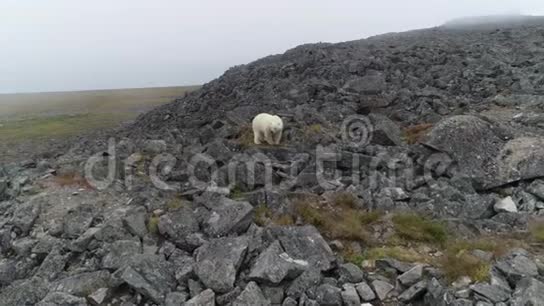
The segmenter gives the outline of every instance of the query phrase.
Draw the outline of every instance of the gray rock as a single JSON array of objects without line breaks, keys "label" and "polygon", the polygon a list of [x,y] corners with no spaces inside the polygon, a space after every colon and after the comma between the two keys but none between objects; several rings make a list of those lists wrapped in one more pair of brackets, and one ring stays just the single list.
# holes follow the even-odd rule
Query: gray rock
[{"label": "gray rock", "polygon": [[8,183],[9,183],[8,179],[4,178],[0,178],[0,201],[8,200],[10,197],[8,193]]},{"label": "gray rock", "polygon": [[184,305],[187,306],[215,306],[215,294],[213,290],[209,289],[202,291],[198,296],[196,296],[187,301]]},{"label": "gray rock", "polygon": [[159,154],[167,150],[167,145],[166,141],[162,140],[146,140],[143,147],[144,152],[150,154]]},{"label": "gray rock", "polygon": [[127,266],[119,270],[120,278],[127,284],[136,291],[152,300],[156,303],[160,304],[165,302],[166,295],[174,289],[176,285],[176,280],[174,276],[174,267],[161,256],[144,254],[144,255],[134,255]]},{"label": "gray rock", "polygon": [[109,252],[102,258],[102,267],[106,269],[110,269],[114,270],[119,268],[126,264],[132,256],[137,255],[142,253],[142,247],[140,242],[133,240],[120,240],[113,243],[104,245],[104,249]]},{"label": "gray rock", "polygon": [[420,281],[423,275],[423,270],[424,266],[422,265],[416,265],[416,266],[399,276],[397,279],[403,286],[409,287],[416,283]]},{"label": "gray rock", "polygon": [[387,117],[382,115],[376,114],[370,114],[369,117],[373,125],[373,127],[371,143],[374,144],[386,146],[397,146],[403,144],[402,133],[398,125],[391,120]]},{"label": "gray rock", "polygon": [[20,204],[18,204],[16,208],[12,218],[8,223],[20,231],[22,235],[26,235],[30,231],[39,215],[41,211],[42,198],[38,196],[27,202]]},{"label": "gray rock", "polygon": [[459,165],[462,172],[471,176],[478,178],[488,178],[486,161],[495,159],[498,154],[505,143],[497,127],[475,116],[464,115],[449,117],[441,121],[433,127],[424,143],[440,151],[448,153]]},{"label": "gray rock", "polygon": [[387,282],[379,280],[374,280],[371,284],[372,287],[378,298],[382,301],[386,299],[388,295],[394,288],[394,286]]},{"label": "gray rock", "polygon": [[473,285],[469,287],[476,293],[488,299],[493,303],[504,302],[510,298],[510,292],[502,287],[481,283]]},{"label": "gray rock", "polygon": [[357,291],[363,302],[373,301],[376,297],[376,296],[374,292],[370,286],[365,282],[360,282],[362,283],[356,284],[355,288]]},{"label": "gray rock", "polygon": [[284,292],[284,288],[281,286],[271,286],[261,285],[261,289],[263,293],[267,300],[269,300],[271,304],[276,305],[281,305],[283,301],[285,296]]},{"label": "gray rock", "polygon": [[534,278],[525,278],[518,282],[515,291],[511,300],[511,305],[544,305],[544,283]]},{"label": "gray rock", "polygon": [[77,296],[84,297],[92,293],[101,288],[106,288],[110,286],[111,278],[111,274],[106,271],[97,271],[93,272],[87,272],[70,276],[55,282],[52,286],[52,290],[66,293]]},{"label": "gray rock", "polygon": [[295,299],[291,298],[292,297],[287,297],[287,299],[286,297],[281,305],[284,306],[297,306],[298,304]]},{"label": "gray rock", "polygon": [[515,202],[513,201],[512,197],[508,196],[509,197],[504,198],[499,201],[494,205],[494,209],[497,213],[504,212],[514,212],[512,213],[518,212],[517,206]]},{"label": "gray rock", "polygon": [[8,259],[4,258],[5,259],[0,259],[0,285],[2,286],[6,286],[10,284],[15,280],[17,276],[16,271],[16,266],[17,262],[16,261],[12,259]]},{"label": "gray rock", "polygon": [[3,288],[0,292],[0,303],[3,305],[34,305],[41,301],[45,297],[49,291],[47,284],[43,279],[37,278],[33,278],[25,280],[12,282],[9,286]]},{"label": "gray rock", "polygon": [[84,306],[89,305],[84,298],[78,297],[68,294],[61,292],[52,292],[47,294],[45,298],[38,303],[37,306],[55,306],[59,305],[66,306]]},{"label": "gray rock", "polygon": [[446,306],[445,297],[446,289],[440,283],[436,278],[434,278],[428,283],[427,288],[427,293],[424,298],[424,302],[428,305]]},{"label": "gray rock", "polygon": [[85,251],[91,242],[95,237],[95,236],[100,230],[100,228],[93,227],[88,229],[82,235],[75,240],[73,240],[69,246],[69,249],[75,252],[81,252]]},{"label": "gray rock", "polygon": [[341,306],[343,302],[342,300],[341,289],[328,284],[324,284],[317,287],[317,292],[316,301],[321,305],[332,305],[330,306],[336,305]]},{"label": "gray rock", "polygon": [[316,268],[311,268],[304,272],[289,285],[286,291],[287,296],[298,298],[309,289],[317,287],[320,283],[322,278],[320,270]]},{"label": "gray rock", "polygon": [[308,266],[308,262],[298,259],[291,258],[282,248],[279,241],[275,241],[263,252],[260,254],[252,268],[248,278],[261,282],[265,282],[273,284],[278,284],[285,279],[292,279],[300,275]]},{"label": "gray rock", "polygon": [[147,234],[148,230],[146,226],[147,212],[144,207],[139,207],[128,212],[126,216],[122,219],[125,226],[130,233],[139,237],[143,237]]},{"label": "gray rock", "polygon": [[187,286],[189,290],[189,295],[192,297],[199,295],[203,290],[204,292],[204,288],[202,284],[202,283],[197,280],[189,279],[187,282]]},{"label": "gray rock", "polygon": [[398,297],[399,301],[404,302],[406,303],[417,299],[423,296],[427,290],[427,285],[426,281],[420,281],[407,289],[401,294]]},{"label": "gray rock", "polygon": [[345,263],[347,264],[343,264],[338,267],[338,271],[339,281],[342,283],[357,283],[362,282],[364,278],[364,274],[363,272],[359,267],[352,263]]},{"label": "gray rock", "polygon": [[237,273],[246,253],[248,246],[248,242],[246,237],[238,237],[236,238],[221,238],[215,239],[203,245],[195,251],[196,257],[195,272],[205,286],[212,289],[216,292],[224,293],[233,289]]},{"label": "gray rock", "polygon": [[544,138],[541,137],[537,138],[524,137],[511,140],[503,147],[497,158],[497,170],[498,168],[497,184],[504,184],[521,180],[528,180],[533,178],[542,177],[544,174],[544,167],[542,166],[544,161]]},{"label": "gray rock", "polygon": [[359,296],[354,286],[350,284],[346,284],[343,286],[343,290],[341,293],[342,298],[344,305],[349,306],[359,306],[361,305],[361,301]]},{"label": "gray rock", "polygon": [[376,268],[381,269],[383,269],[392,268],[401,273],[405,273],[406,272],[414,267],[414,264],[407,263],[399,261],[395,259],[389,258],[382,258],[384,259],[380,259],[376,260],[375,264]]},{"label": "gray rock", "polygon": [[193,276],[194,272],[195,262],[193,257],[186,254],[182,252],[178,249],[172,254],[168,260],[172,263],[175,268],[175,277],[179,283],[183,283]]},{"label": "gray rock", "polygon": [[81,205],[76,208],[71,210],[64,216],[63,221],[63,233],[66,238],[77,238],[83,234],[91,225],[95,215],[95,208],[91,205]]},{"label": "gray rock", "polygon": [[110,297],[111,292],[109,288],[100,288],[88,296],[87,299],[92,305],[103,305]]},{"label": "gray rock", "polygon": [[190,209],[186,208],[181,208],[162,215],[159,219],[158,228],[160,233],[168,237],[174,244],[183,249],[193,250],[196,246],[189,241],[188,236],[199,231],[199,224],[196,217]]},{"label": "gray rock", "polygon": [[221,305],[229,305],[239,296],[242,291],[241,287],[238,286],[229,292],[216,297],[216,304]]},{"label": "gray rock", "polygon": [[315,227],[308,225],[299,227],[292,226],[286,227],[276,227],[269,229],[272,237],[279,240],[285,251],[290,257],[295,259],[302,258],[307,261],[312,266],[317,267],[323,271],[330,270],[335,259],[334,254],[327,243],[320,234]]},{"label": "gray rock", "polygon": [[248,202],[236,201],[226,198],[222,198],[220,203],[212,208],[212,213],[204,225],[204,230],[206,234],[215,237],[225,236],[232,233],[236,233],[240,234],[246,231],[253,219],[253,207]]},{"label": "gray rock", "polygon": [[538,270],[537,266],[534,261],[523,255],[514,255],[503,259],[496,262],[494,266],[505,275],[507,279],[511,286],[515,286],[522,278],[527,277],[534,277],[538,275]]},{"label": "gray rock", "polygon": [[236,306],[266,306],[271,305],[270,301],[266,299],[258,285],[254,282],[250,282],[231,305]]},{"label": "gray rock", "polygon": [[113,218],[100,226],[98,231],[94,235],[94,237],[97,241],[110,243],[114,242],[118,240],[129,240],[134,237],[126,230],[122,223],[122,220],[115,218]]},{"label": "gray rock", "polygon": [[386,89],[386,82],[385,78],[383,74],[379,72],[372,72],[360,78],[351,80],[344,85],[344,90],[352,92],[362,94],[377,94],[381,92]]},{"label": "gray rock", "polygon": [[541,180],[534,180],[529,186],[527,190],[528,191],[539,199],[539,200],[544,201],[544,182]]},{"label": "gray rock", "polygon": [[68,261],[71,253],[63,254],[59,248],[54,248],[46,257],[37,271],[35,275],[43,278],[50,281],[56,279],[59,274],[63,272]]},{"label": "gray rock", "polygon": [[165,302],[165,306],[183,306],[185,301],[187,301],[188,297],[189,296],[185,293],[181,292],[170,292],[166,297]]}]

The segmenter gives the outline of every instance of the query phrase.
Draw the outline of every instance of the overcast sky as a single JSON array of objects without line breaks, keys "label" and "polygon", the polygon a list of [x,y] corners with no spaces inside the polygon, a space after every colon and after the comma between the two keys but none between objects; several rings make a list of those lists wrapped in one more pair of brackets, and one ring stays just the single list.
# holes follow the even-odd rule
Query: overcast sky
[{"label": "overcast sky", "polygon": [[281,0],[265,1],[249,0],[96,0],[88,1],[66,0],[0,0],[0,93],[141,87],[200,84],[220,76],[224,70],[234,65],[246,63],[267,55],[279,53],[303,43],[316,42],[336,42],[357,39],[386,32],[401,31],[438,25],[450,19],[463,16],[514,13],[544,15],[544,0],[538,0]]}]

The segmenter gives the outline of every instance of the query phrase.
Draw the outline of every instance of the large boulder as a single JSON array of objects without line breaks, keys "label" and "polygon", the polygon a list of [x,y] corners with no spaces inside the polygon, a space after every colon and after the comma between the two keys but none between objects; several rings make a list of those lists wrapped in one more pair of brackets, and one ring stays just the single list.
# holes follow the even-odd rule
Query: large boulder
[{"label": "large boulder", "polygon": [[544,176],[544,137],[522,137],[511,140],[505,144],[496,158],[497,171],[496,178],[493,182],[492,186],[500,185],[515,182],[521,180],[526,180]]},{"label": "large boulder", "polygon": [[273,227],[269,229],[271,236],[280,241],[281,244],[285,251],[291,258],[298,259],[305,259],[309,264],[309,266],[316,267],[322,271],[326,271],[331,269],[335,260],[335,257],[330,247],[315,227],[310,225],[305,226]]},{"label": "large boulder", "polygon": [[516,285],[516,289],[511,300],[511,305],[544,305],[544,283],[534,278],[529,277],[523,279]]},{"label": "large boulder", "polygon": [[204,230],[207,235],[214,237],[219,237],[234,233],[240,234],[247,230],[253,219],[253,207],[248,202],[242,201],[235,201],[221,196],[217,205],[213,205],[211,214],[204,224]]},{"label": "large boulder", "polygon": [[128,263],[128,265],[120,269],[116,274],[129,286],[139,293],[145,296],[158,304],[162,304],[168,293],[174,290],[177,284],[174,273],[174,269],[173,265],[165,260],[163,256],[143,254],[134,256]]},{"label": "large boulder", "polygon": [[40,278],[32,278],[27,280],[17,281],[12,283],[8,286],[3,288],[0,292],[0,305],[35,305],[43,299],[47,294],[49,290],[47,282]]},{"label": "large boulder", "polygon": [[216,292],[223,293],[227,292],[233,289],[237,274],[241,264],[245,256],[248,246],[248,241],[246,237],[238,237],[236,238],[220,238],[211,240],[200,247],[195,251],[196,257],[195,272],[205,286],[212,289]]},{"label": "large boulder", "polygon": [[253,305],[266,306],[271,305],[270,301],[266,299],[262,291],[259,287],[255,282],[250,282],[235,300],[232,304],[232,306],[255,306]]},{"label": "large boulder", "polygon": [[78,274],[61,279],[53,284],[52,287],[53,291],[62,292],[77,296],[84,297],[93,292],[101,288],[109,287],[111,283],[111,274],[107,271],[97,271],[93,272],[87,272]]},{"label": "large boulder", "polygon": [[41,211],[43,203],[43,197],[38,196],[24,203],[17,205],[14,213],[12,217],[8,223],[18,230],[21,234],[26,235],[32,228]]},{"label": "large boulder", "polygon": [[163,215],[159,219],[158,228],[160,233],[165,236],[171,241],[179,247],[183,249],[188,249],[192,250],[195,246],[193,244],[188,238],[189,235],[199,231],[199,224],[197,218],[193,212],[193,211],[188,208],[180,208]]},{"label": "large boulder", "polygon": [[457,164],[461,173],[474,179],[484,189],[488,189],[522,180],[526,180],[544,176],[544,137],[522,137],[509,140],[512,135],[499,125],[471,115],[461,115],[447,118],[438,123],[427,136],[423,143],[428,146],[448,154]]},{"label": "large boulder", "polygon": [[446,118],[435,125],[422,143],[442,152],[449,154],[458,164],[461,172],[468,176],[481,180],[488,178],[494,171],[492,163],[504,145],[506,141],[499,128],[491,123],[477,117],[470,115],[462,115]]},{"label": "large boulder", "polygon": [[278,284],[287,278],[293,278],[301,274],[308,266],[308,262],[301,259],[297,260],[292,258],[286,253],[284,251],[279,242],[280,241],[275,241],[264,251],[258,257],[250,272],[249,277],[257,281],[270,283],[273,284]]}]

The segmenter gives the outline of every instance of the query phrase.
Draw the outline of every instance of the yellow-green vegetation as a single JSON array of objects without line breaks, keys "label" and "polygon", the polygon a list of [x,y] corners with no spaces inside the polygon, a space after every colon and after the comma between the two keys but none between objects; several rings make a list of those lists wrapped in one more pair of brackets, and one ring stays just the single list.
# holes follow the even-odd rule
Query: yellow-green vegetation
[{"label": "yellow-green vegetation", "polygon": [[271,211],[270,210],[266,204],[260,204],[255,208],[254,213],[254,221],[256,225],[262,226],[266,225],[267,221],[272,217]]},{"label": "yellow-green vegetation", "polygon": [[420,124],[408,127],[403,130],[403,137],[407,144],[413,144],[417,143],[422,140],[422,139],[432,127],[434,125],[430,124]]},{"label": "yellow-green vegetation", "polygon": [[351,209],[357,208],[357,198],[352,194],[348,192],[337,192],[333,197],[333,201],[335,206],[339,207],[348,208],[353,208]]},{"label": "yellow-green vegetation", "polygon": [[393,216],[392,220],[394,224],[396,233],[398,236],[406,240],[431,243],[441,244],[445,242],[447,238],[447,233],[446,228],[442,223],[428,219],[419,215],[411,214],[398,214]]},{"label": "yellow-green vegetation", "polygon": [[14,142],[20,140],[31,140],[68,137],[80,134],[85,131],[107,128],[116,126],[119,122],[129,118],[128,114],[79,114],[75,115],[62,115],[50,117],[43,117],[21,120],[4,122],[0,128],[0,141],[5,142]]},{"label": "yellow-green vegetation", "polygon": [[252,126],[249,124],[247,124],[240,127],[237,135],[237,141],[242,147],[246,148],[257,145],[254,142],[254,138]]},{"label": "yellow-green vegetation", "polygon": [[180,198],[176,196],[177,197],[172,198],[166,205],[168,209],[173,210],[175,210],[181,208],[185,206],[184,200]]},{"label": "yellow-green vegetation", "polygon": [[540,224],[536,224],[532,225],[530,229],[532,237],[538,242],[544,243],[544,223],[538,223]]},{"label": "yellow-green vegetation", "polygon": [[244,198],[244,193],[241,188],[240,186],[236,185],[230,190],[230,198],[233,199],[240,199]]},{"label": "yellow-green vegetation", "polygon": [[269,207],[265,204],[260,204],[255,208],[254,215],[254,223],[260,226],[264,226],[270,223],[277,225],[287,226],[295,224],[293,217],[288,214],[282,214],[278,216],[274,216],[272,212]]},{"label": "yellow-green vegetation", "polygon": [[467,249],[456,253],[449,251],[441,260],[440,265],[448,281],[452,282],[463,276],[469,276],[474,282],[483,282],[489,280],[489,274],[491,266],[490,262],[484,260],[471,254]]},{"label": "yellow-green vegetation", "polygon": [[125,121],[134,119],[138,114],[151,108],[171,101],[176,97],[199,87],[193,86],[188,87],[177,87],[133,89],[46,93],[18,94],[0,94],[0,142],[7,143],[13,143],[26,140],[31,141],[45,139],[67,137],[102,128],[111,128]]},{"label": "yellow-green vegetation", "polygon": [[273,218],[272,221],[274,224],[282,226],[289,226],[294,224],[295,222],[292,216],[288,214],[283,214],[281,215]]},{"label": "yellow-green vegetation", "polygon": [[309,136],[321,134],[323,132],[323,128],[321,124],[312,124],[310,125],[305,127],[303,131],[306,136]]},{"label": "yellow-green vegetation", "polygon": [[370,242],[369,230],[365,227],[379,219],[380,214],[373,212],[367,212],[353,208],[354,202],[347,200],[349,196],[344,195],[336,197],[332,206],[301,199],[295,202],[296,214],[301,217],[304,222],[316,226],[320,232],[329,238],[334,239],[352,240]]},{"label": "yellow-green vegetation", "polygon": [[159,217],[157,216],[151,216],[149,220],[148,221],[147,227],[149,232],[150,233],[154,235],[158,234],[159,230],[158,229]]},{"label": "yellow-green vegetation", "polygon": [[427,254],[423,254],[415,250],[416,249],[400,246],[383,246],[381,247],[376,247],[366,250],[362,257],[366,260],[375,260],[385,258],[391,258],[406,262],[410,262],[431,263],[431,258]]},{"label": "yellow-green vegetation", "polygon": [[476,250],[488,252],[492,254],[492,259],[501,256],[518,243],[505,238],[500,239],[491,237],[483,237],[475,240],[460,240],[450,241],[444,251],[445,255],[441,258],[437,264],[441,266],[445,274],[446,278],[450,281],[454,281],[463,276],[468,276],[474,281],[479,282],[488,280],[491,263],[485,259],[477,257],[472,253]]}]

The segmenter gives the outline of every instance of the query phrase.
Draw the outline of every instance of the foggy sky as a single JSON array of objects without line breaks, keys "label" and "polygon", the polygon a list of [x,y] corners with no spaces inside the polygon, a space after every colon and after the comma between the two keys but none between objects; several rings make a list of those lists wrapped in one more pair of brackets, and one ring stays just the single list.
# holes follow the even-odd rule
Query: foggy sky
[{"label": "foggy sky", "polygon": [[276,0],[267,2],[254,0],[99,0],[85,1],[63,0],[0,0],[0,93],[143,87],[201,84],[219,76],[229,67],[249,62],[264,56],[283,52],[302,43],[319,42],[335,42],[358,39],[386,32],[402,31],[439,25],[450,19],[464,16],[515,13],[544,15],[544,0],[380,0]]}]

